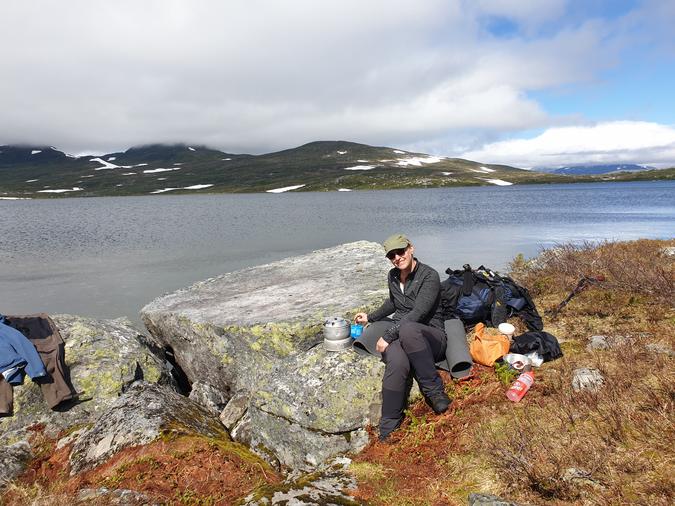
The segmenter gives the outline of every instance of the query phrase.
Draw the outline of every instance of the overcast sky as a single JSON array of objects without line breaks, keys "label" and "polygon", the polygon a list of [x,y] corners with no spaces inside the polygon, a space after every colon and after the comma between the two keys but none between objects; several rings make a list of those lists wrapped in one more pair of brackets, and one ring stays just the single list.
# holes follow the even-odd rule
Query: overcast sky
[{"label": "overcast sky", "polygon": [[292,147],[315,140],[347,140],[524,167],[565,165],[584,162],[627,162],[675,166],[675,0],[639,1],[615,0],[227,0],[1,0],[0,11],[0,144],[22,143],[51,145],[71,153],[104,153],[152,142],[202,144],[235,153],[261,153]]}]

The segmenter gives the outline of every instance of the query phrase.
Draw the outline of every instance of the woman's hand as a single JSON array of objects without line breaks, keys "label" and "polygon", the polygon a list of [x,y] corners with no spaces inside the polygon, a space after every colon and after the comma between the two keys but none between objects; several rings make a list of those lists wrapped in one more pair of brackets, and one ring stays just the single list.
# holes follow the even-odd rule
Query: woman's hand
[{"label": "woman's hand", "polygon": [[376,345],[376,351],[380,353],[384,353],[386,349],[389,345],[389,343],[382,338],[384,337],[380,337],[377,342]]},{"label": "woman's hand", "polygon": [[356,314],[354,320],[356,324],[367,324],[368,322],[368,318],[366,313],[361,312]]}]

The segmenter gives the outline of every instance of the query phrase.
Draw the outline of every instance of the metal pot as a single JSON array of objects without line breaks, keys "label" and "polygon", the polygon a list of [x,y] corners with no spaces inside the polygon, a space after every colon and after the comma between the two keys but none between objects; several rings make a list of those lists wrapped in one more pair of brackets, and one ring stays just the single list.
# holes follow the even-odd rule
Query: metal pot
[{"label": "metal pot", "polygon": [[324,348],[328,351],[343,351],[351,348],[352,342],[350,335],[351,326],[349,322],[343,318],[339,317],[332,317],[325,320],[324,325]]},{"label": "metal pot", "polygon": [[324,339],[334,341],[345,339],[350,337],[350,323],[346,319],[339,317],[331,317],[326,319],[324,325]]}]

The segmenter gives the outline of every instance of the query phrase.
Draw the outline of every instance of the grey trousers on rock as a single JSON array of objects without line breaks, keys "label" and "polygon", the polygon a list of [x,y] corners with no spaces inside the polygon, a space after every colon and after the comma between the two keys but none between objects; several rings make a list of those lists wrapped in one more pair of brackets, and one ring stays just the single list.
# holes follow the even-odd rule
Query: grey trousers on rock
[{"label": "grey trousers on rock", "polygon": [[[402,420],[413,377],[417,380],[423,395],[428,396],[443,392],[444,388],[442,381],[436,369],[435,363],[445,358],[446,344],[446,336],[444,331],[417,322],[403,322],[399,329],[399,339],[392,342],[381,356],[386,365],[382,388],[382,415],[380,421],[380,434],[387,434],[396,428]],[[369,337],[380,337],[394,322],[389,319],[371,323],[363,330]]]}]

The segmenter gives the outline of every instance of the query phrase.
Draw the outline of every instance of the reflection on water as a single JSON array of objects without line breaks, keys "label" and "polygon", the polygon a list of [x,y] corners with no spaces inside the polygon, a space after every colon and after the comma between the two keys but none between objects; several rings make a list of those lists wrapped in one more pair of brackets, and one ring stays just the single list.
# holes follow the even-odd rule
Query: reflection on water
[{"label": "reflection on water", "polygon": [[65,312],[98,317],[129,316],[136,319],[139,308],[159,295],[218,274],[341,243],[364,239],[379,241],[400,230],[413,238],[419,257],[442,272],[448,266],[457,268],[466,263],[503,269],[517,252],[533,257],[542,247],[568,241],[673,237],[675,228],[675,182],[641,182],[356,192],[89,198],[40,201],[0,201],[0,313]]}]

